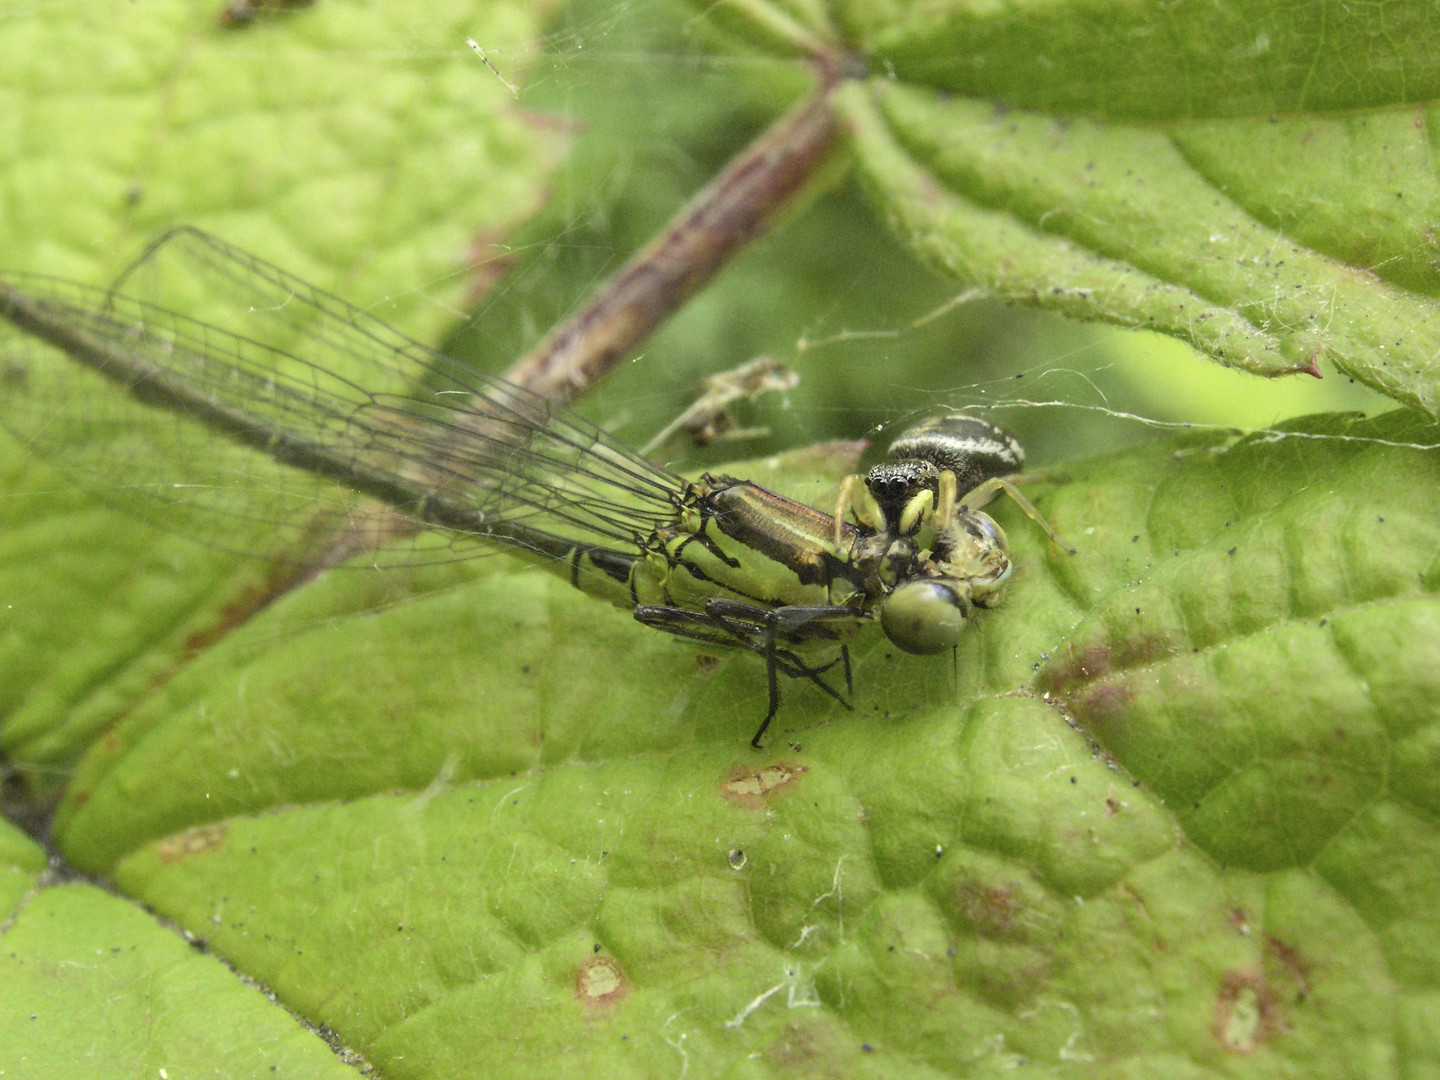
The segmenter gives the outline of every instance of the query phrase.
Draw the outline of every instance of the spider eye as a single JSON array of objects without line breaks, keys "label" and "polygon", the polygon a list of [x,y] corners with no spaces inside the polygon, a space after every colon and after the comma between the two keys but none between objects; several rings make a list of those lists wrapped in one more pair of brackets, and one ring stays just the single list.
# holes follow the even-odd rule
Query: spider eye
[{"label": "spider eye", "polygon": [[932,654],[955,648],[967,622],[966,605],[953,588],[939,581],[921,580],[901,584],[885,601],[881,613],[881,625],[886,635],[893,643],[906,652],[919,655]]}]

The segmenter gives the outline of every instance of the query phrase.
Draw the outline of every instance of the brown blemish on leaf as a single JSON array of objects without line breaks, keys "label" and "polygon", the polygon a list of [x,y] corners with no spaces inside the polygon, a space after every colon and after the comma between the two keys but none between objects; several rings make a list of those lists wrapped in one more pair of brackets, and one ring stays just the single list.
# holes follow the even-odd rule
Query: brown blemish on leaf
[{"label": "brown blemish on leaf", "polygon": [[739,766],[732,770],[721,783],[720,792],[724,798],[748,809],[763,809],[767,804],[769,797],[795,785],[808,768],[797,763],[785,762],[776,762],[759,768],[752,766]]},{"label": "brown blemish on leaf", "polygon": [[[278,599],[311,580],[324,568],[342,561],[361,550],[375,547],[388,534],[381,531],[382,527],[399,518],[385,511],[375,522],[366,524],[377,532],[368,543],[360,533],[331,533],[329,521],[319,520],[309,528],[293,553],[296,557],[292,560],[273,563],[267,568],[262,584],[245,586],[222,606],[212,624],[193,633],[183,643],[183,655],[194,655],[207,650],[265,610]],[[163,684],[169,676],[162,676],[159,682]]]},{"label": "brown blemish on leaf", "polygon": [[[192,656],[206,651],[284,596],[313,579],[325,568],[337,565],[362,551],[371,551],[386,543],[415,533],[414,523],[387,507],[377,505],[373,512],[355,513],[341,529],[329,518],[321,516],[312,521],[285,556],[270,564],[260,585],[246,585],[221,607],[212,624],[193,633],[184,641],[182,656]],[[164,685],[178,670],[178,663],[152,681],[155,686]]]},{"label": "brown blemish on leaf", "polygon": [[228,29],[238,29],[247,26],[263,15],[275,15],[284,12],[310,6],[315,0],[230,0],[215,18],[220,27]]},{"label": "brown blemish on leaf", "polygon": [[1169,941],[1154,922],[1143,893],[1129,882],[1122,882],[1119,889],[1134,905],[1139,914],[1149,925],[1144,928],[1146,933],[1153,935],[1150,941],[1150,946],[1153,951],[1160,954],[1167,953],[1170,946]]},{"label": "brown blemish on leaf", "polygon": [[1212,1035],[1224,1050],[1238,1054],[1248,1054],[1281,1032],[1285,1026],[1278,1013],[1272,988],[1261,973],[1248,971],[1231,971],[1226,974],[1215,1002]]},{"label": "brown blemish on leaf", "polygon": [[160,842],[157,846],[157,855],[162,863],[168,864],[196,856],[207,854],[220,848],[224,845],[228,836],[228,826],[221,824],[194,827]]},{"label": "brown blemish on leaf", "polygon": [[1310,990],[1309,974],[1310,966],[1298,949],[1285,943],[1271,935],[1266,935],[1265,942],[1267,950],[1297,985],[1297,997],[1302,1000],[1309,996]]},{"label": "brown blemish on leaf", "polygon": [[608,1011],[627,996],[632,987],[616,960],[607,956],[596,956],[582,963],[575,974],[576,1000],[590,1012]]},{"label": "brown blemish on leaf", "polygon": [[1091,687],[1072,707],[1074,716],[1088,726],[1097,726],[1118,720],[1123,716],[1132,698],[1129,688],[1121,683],[1108,682]]},{"label": "brown blemish on leaf", "polygon": [[1118,666],[1126,669],[1149,664],[1175,655],[1180,651],[1175,642],[1161,636],[1146,634],[1127,639],[1118,653]]},{"label": "brown blemish on leaf", "polygon": [[1161,637],[1150,635],[1142,635],[1122,639],[1114,644],[1097,642],[1082,646],[1068,645],[1061,656],[1047,666],[1039,675],[1036,686],[1042,691],[1067,698],[1081,687],[1117,673],[1172,655],[1177,651],[1174,644]]},{"label": "brown blemish on leaf", "polygon": [[182,643],[182,653],[187,655],[203,652],[224,638],[269,604],[273,596],[268,583],[266,588],[250,586],[244,588],[231,600],[222,606],[212,624],[193,633]]},{"label": "brown blemish on leaf", "polygon": [[1134,885],[1128,882],[1122,882],[1120,887],[1122,892],[1134,903],[1139,911],[1148,919],[1151,917],[1143,895]]},{"label": "brown blemish on leaf", "polygon": [[1044,691],[1064,696],[1076,687],[1093,681],[1109,673],[1112,669],[1115,653],[1109,648],[1100,644],[1092,644],[1076,650],[1073,646],[1067,647],[1064,657],[1058,662],[1050,665],[1040,674],[1039,687]]},{"label": "brown blemish on leaf", "polygon": [[810,1022],[798,1021],[787,1025],[767,1048],[764,1056],[778,1075],[790,1077],[841,1077],[854,1075],[854,1061],[830,1028]]},{"label": "brown blemish on leaf", "polygon": [[961,916],[979,936],[993,938],[1010,934],[1015,929],[1015,920],[1022,907],[1009,885],[984,883],[975,881],[962,881],[956,885],[956,895]]}]

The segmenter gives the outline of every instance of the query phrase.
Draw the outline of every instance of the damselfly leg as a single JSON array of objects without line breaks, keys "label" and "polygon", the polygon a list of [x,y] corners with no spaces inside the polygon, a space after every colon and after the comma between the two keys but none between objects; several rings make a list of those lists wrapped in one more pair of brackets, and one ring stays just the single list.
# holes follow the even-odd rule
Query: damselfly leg
[{"label": "damselfly leg", "polygon": [[[850,702],[820,677],[838,665],[843,667],[847,696],[853,689],[847,640],[871,617],[862,612],[839,606],[789,606],[770,608],[741,601],[718,598],[710,600],[701,611],[655,606],[636,607],[636,620],[684,639],[730,647],[741,646],[766,659],[769,702],[767,714],[750,742],[757,748],[780,705],[779,674],[809,680],[849,710]],[[819,646],[838,648],[838,654],[819,664],[798,654],[795,649],[810,649]]]}]

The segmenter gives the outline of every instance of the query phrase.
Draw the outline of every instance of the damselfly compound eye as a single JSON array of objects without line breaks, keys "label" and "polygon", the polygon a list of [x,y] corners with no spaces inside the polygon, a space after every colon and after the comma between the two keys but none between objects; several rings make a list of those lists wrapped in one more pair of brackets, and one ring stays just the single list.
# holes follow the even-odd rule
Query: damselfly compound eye
[{"label": "damselfly compound eye", "polygon": [[966,530],[971,533],[978,546],[1002,550],[1008,549],[1008,541],[1004,532],[995,520],[986,514],[976,513],[963,514],[963,523]]},{"label": "damselfly compound eye", "polygon": [[966,603],[951,586],[941,581],[922,580],[903,583],[885,600],[881,613],[882,628],[889,639],[902,650],[915,655],[929,655],[953,649],[958,643],[967,621]]}]

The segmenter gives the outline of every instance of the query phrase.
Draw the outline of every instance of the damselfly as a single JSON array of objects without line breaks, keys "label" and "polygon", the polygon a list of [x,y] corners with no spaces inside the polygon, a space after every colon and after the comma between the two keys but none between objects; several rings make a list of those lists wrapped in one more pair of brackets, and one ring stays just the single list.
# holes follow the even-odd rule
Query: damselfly
[{"label": "damselfly", "polygon": [[[999,428],[974,416],[952,415],[925,423],[896,439],[888,461],[848,487],[831,515],[737,478],[706,473],[691,481],[651,462],[586,420],[538,396],[423,346],[359,309],[205,233],[184,228],[163,235],[107,292],[52,279],[14,275],[0,282],[0,314],[9,325],[0,374],[7,396],[39,403],[3,412],[29,442],[94,448],[88,471],[109,470],[109,482],[188,511],[230,518],[226,538],[252,524],[270,534],[317,505],[350,530],[384,521],[382,535],[419,530],[512,549],[565,576],[577,589],[629,609],[643,624],[698,643],[747,649],[765,659],[769,710],[751,742],[758,747],[780,704],[779,676],[803,679],[845,704],[826,676],[838,665],[850,690],[850,638],[874,621],[904,651],[923,654],[950,652],[975,612],[995,604],[1012,571],[1005,534],[979,506],[1004,490],[1058,542],[1058,537],[1006,478],[1022,465],[1021,448]],[[180,269],[179,287],[194,287],[199,309],[192,315],[128,294],[140,278],[165,265]],[[844,520],[854,494],[854,521]]]}]

